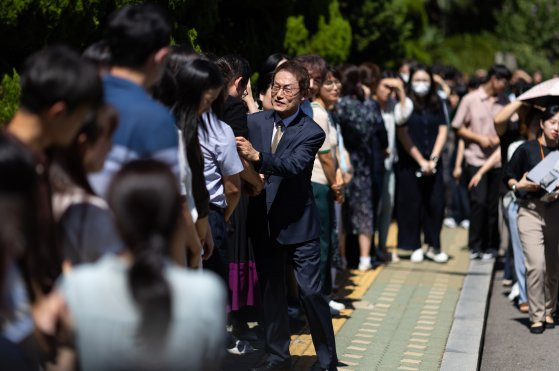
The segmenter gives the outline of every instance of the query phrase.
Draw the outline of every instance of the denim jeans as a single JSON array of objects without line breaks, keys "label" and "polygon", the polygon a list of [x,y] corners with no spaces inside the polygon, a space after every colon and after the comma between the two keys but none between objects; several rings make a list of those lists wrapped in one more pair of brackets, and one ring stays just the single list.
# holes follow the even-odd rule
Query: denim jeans
[{"label": "denim jeans", "polygon": [[520,292],[519,297],[519,303],[527,303],[526,278],[526,271],[524,258],[522,245],[520,239],[518,228],[517,220],[519,205],[516,200],[509,202],[507,209],[507,219],[510,233],[510,237],[514,258],[514,267]]}]

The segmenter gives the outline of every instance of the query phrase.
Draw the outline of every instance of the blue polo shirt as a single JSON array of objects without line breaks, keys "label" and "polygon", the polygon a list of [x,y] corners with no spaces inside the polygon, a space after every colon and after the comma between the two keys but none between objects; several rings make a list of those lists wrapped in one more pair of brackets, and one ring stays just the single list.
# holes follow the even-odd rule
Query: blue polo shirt
[{"label": "blue polo shirt", "polygon": [[110,75],[103,77],[105,101],[116,108],[119,116],[119,124],[112,138],[112,148],[108,155],[103,168],[100,172],[90,175],[89,180],[96,193],[106,199],[107,189],[114,174],[126,163],[136,159],[147,158],[158,160],[169,165],[179,180],[178,145],[178,133],[174,118],[167,108],[149,96],[143,87],[127,80]]}]

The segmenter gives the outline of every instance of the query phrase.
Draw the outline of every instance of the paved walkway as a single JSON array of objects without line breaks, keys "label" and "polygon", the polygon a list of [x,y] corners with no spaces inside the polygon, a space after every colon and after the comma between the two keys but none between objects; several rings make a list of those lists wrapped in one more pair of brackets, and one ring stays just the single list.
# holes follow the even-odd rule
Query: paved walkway
[{"label": "paved walkway", "polygon": [[362,299],[355,303],[356,309],[336,336],[340,361],[348,366],[340,369],[367,370],[435,370],[439,368],[452,322],[456,304],[469,263],[468,255],[465,249],[466,232],[460,229],[443,230],[442,240],[446,250],[452,258],[448,264],[441,265],[428,261],[418,264],[403,259],[399,264],[389,265],[382,270]]},{"label": "paved walkway", "polygon": [[503,272],[499,269],[495,274],[486,327],[485,338],[480,370],[484,371],[495,370],[559,370],[557,354],[559,347],[559,328],[547,330],[542,335],[534,335],[529,333],[529,321],[528,314],[521,313],[507,298],[510,288],[503,288],[502,283]]},{"label": "paved walkway", "polygon": [[[442,238],[443,246],[451,258],[448,264],[441,265],[428,261],[418,264],[409,262],[409,253],[401,252],[402,261],[364,273],[351,271],[345,281],[345,302],[349,308],[341,312],[341,317],[333,319],[341,370],[437,370],[441,362],[463,281],[469,265],[468,252],[466,247],[467,231],[459,229],[443,229]],[[308,330],[292,337],[291,351],[294,370],[308,370],[315,360],[315,354]],[[261,353],[242,357],[229,356],[224,366],[225,370],[245,370],[254,365]],[[392,228],[389,243],[395,240],[395,228]],[[262,344],[254,344],[257,348]]]}]

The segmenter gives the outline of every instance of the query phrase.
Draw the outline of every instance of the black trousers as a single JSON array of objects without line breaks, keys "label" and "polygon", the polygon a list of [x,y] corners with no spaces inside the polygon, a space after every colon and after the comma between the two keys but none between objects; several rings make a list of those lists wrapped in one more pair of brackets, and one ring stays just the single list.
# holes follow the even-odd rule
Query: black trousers
[{"label": "black trousers", "polygon": [[267,245],[259,245],[257,249],[256,262],[262,291],[263,305],[263,314],[266,343],[266,351],[269,355],[268,361],[275,362],[290,359],[289,349],[290,339],[289,321],[287,311],[285,267],[288,262],[292,264],[299,289],[300,298],[307,317],[314,346],[320,366],[326,369],[336,369],[337,359],[332,321],[329,307],[325,297],[322,293],[322,285],[320,271],[320,246],[319,239],[297,245],[285,246],[272,242]]},{"label": "black trousers", "polygon": [[418,177],[415,175],[416,169],[410,166],[400,166],[397,171],[398,180],[397,185],[397,193],[396,214],[398,226],[398,249],[414,250],[421,247],[421,232],[423,231],[425,242],[439,252],[441,248],[440,235],[444,216],[445,198],[442,166],[438,167],[435,175]]},{"label": "black trousers", "polygon": [[[470,224],[468,241],[469,245],[469,249],[473,252],[484,252],[488,250],[497,250],[499,246],[498,217],[499,193],[500,184],[502,175],[501,168],[494,168],[484,175],[478,185],[469,191],[470,205]],[[478,167],[467,165],[466,168],[468,182],[476,173],[480,169]]]}]

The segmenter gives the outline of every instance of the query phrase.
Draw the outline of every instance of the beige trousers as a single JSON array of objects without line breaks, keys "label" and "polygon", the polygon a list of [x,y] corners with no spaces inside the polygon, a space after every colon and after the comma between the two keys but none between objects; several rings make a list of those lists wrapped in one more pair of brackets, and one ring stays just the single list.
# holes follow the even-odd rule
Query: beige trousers
[{"label": "beige trousers", "polygon": [[553,316],[556,309],[559,279],[559,201],[551,203],[545,203],[538,200],[531,201],[521,201],[518,216],[518,227],[523,249],[526,266],[526,281],[529,309],[530,322],[544,322],[546,316]]}]

